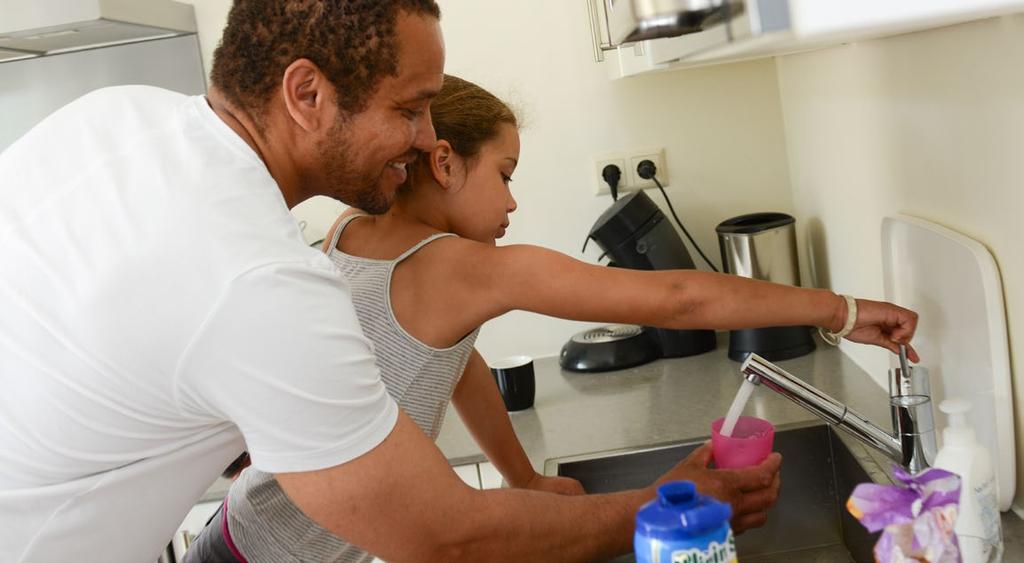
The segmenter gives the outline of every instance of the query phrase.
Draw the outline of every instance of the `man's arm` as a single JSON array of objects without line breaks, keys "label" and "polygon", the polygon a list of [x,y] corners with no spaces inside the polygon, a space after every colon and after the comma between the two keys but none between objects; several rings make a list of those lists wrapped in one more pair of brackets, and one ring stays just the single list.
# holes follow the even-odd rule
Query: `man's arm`
[{"label": "man's arm", "polygon": [[[373,450],[347,463],[319,471],[276,474],[281,486],[296,505],[321,526],[380,557],[392,562],[415,561],[587,561],[611,557],[629,551],[635,513],[642,503],[653,497],[653,488],[611,494],[567,496],[520,489],[473,490],[458,479],[438,449],[403,412],[391,434]],[[776,453],[758,467],[740,471],[716,471],[705,469],[710,448],[705,446],[683,461],[664,479],[691,479],[702,489],[732,503],[735,509],[754,516],[733,524],[756,523],[777,496],[780,458]]]}]

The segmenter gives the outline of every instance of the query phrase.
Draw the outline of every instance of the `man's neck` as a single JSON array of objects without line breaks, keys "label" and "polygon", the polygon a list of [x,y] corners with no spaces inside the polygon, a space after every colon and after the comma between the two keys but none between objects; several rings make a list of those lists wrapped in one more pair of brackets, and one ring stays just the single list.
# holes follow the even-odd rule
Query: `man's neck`
[{"label": "man's neck", "polygon": [[206,96],[207,102],[216,115],[242,139],[262,160],[268,171],[278,185],[289,209],[301,203],[306,197],[300,195],[298,174],[292,161],[273,150],[272,145],[260,131],[251,115],[229,103],[218,89],[212,86]]}]

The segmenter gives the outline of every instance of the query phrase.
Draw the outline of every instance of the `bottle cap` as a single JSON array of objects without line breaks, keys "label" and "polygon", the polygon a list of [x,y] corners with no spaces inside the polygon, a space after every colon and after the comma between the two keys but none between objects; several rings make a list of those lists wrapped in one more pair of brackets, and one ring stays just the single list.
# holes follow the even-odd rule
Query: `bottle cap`
[{"label": "bottle cap", "polygon": [[661,485],[658,489],[656,499],[646,504],[638,511],[636,521],[637,531],[649,537],[665,539],[674,539],[704,534],[728,523],[731,516],[731,507],[726,503],[720,502],[711,497],[698,494],[694,483],[687,481],[674,481]]}]

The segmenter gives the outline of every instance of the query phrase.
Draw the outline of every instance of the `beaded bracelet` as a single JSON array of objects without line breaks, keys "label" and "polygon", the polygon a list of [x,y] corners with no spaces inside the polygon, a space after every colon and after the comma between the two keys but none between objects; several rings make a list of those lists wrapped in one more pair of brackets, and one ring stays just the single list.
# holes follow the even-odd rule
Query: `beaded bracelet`
[{"label": "beaded bracelet", "polygon": [[847,303],[847,314],[846,321],[842,329],[837,333],[831,332],[819,327],[818,332],[822,339],[828,344],[836,347],[842,339],[852,332],[856,324],[857,316],[857,306],[856,301],[852,296],[846,295],[841,295]]}]

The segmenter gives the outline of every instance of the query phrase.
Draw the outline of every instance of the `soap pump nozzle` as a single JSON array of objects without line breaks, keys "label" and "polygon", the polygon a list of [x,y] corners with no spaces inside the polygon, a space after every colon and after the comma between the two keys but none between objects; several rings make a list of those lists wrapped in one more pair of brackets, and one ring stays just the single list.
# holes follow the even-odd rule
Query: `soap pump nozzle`
[{"label": "soap pump nozzle", "polygon": [[947,415],[948,425],[943,432],[943,439],[946,444],[954,446],[969,446],[976,442],[974,429],[967,423],[967,414],[971,409],[971,403],[965,399],[957,398],[942,401],[939,406],[940,410]]}]

